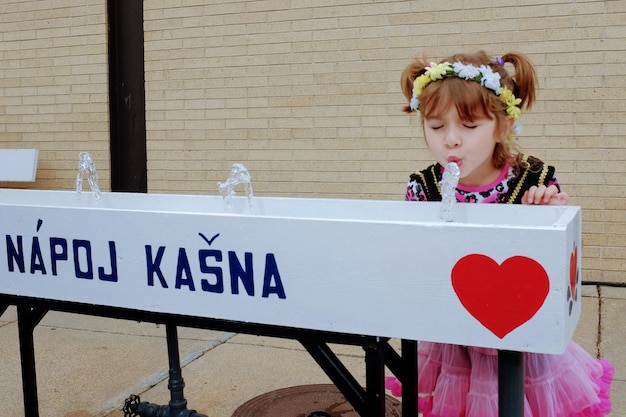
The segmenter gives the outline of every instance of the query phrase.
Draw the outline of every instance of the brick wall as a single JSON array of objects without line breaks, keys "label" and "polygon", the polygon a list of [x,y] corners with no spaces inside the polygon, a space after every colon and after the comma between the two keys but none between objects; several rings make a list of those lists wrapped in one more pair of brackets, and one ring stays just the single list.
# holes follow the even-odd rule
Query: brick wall
[{"label": "brick wall", "polygon": [[80,151],[89,151],[99,163],[103,189],[109,187],[109,162],[108,141],[109,137],[106,14],[106,2],[99,0],[47,1],[0,0],[0,148],[39,148],[37,183],[12,184],[0,183],[0,186],[14,186],[53,189],[66,189],[75,186]]},{"label": "brick wall", "polygon": [[[626,1],[596,1],[508,2],[445,0],[434,2],[412,1],[297,1],[283,0],[206,2],[198,0],[144,0],[149,191],[158,192],[217,194],[216,182],[226,178],[233,162],[245,163],[252,175],[255,194],[303,197],[329,197],[402,199],[408,173],[431,163],[416,119],[400,112],[404,104],[398,81],[400,72],[413,57],[424,56],[436,60],[455,52],[483,49],[495,55],[511,51],[525,52],[535,62],[541,82],[537,105],[521,117],[525,129],[518,142],[522,149],[554,164],[563,187],[572,195],[572,203],[583,207],[585,280],[626,281],[626,239],[625,132],[626,54]],[[94,152],[104,190],[109,184],[105,2],[100,0],[43,2],[0,0],[0,137],[5,147],[38,147],[41,151],[38,178],[34,188],[72,188],[78,151]]]}]

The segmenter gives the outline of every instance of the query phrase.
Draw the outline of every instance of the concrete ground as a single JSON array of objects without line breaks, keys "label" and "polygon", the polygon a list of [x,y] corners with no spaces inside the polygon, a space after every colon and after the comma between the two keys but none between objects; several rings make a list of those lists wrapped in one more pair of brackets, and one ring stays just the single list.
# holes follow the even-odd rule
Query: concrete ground
[{"label": "concrete ground", "polygon": [[[53,312],[49,312],[35,330],[35,343],[40,417],[123,417],[122,407],[129,394],[138,394],[142,400],[166,406],[170,398],[167,387],[168,367],[165,327],[153,324]],[[195,329],[179,328],[179,342],[188,407],[211,417],[230,417],[238,406],[258,395],[284,387],[330,382],[324,373],[296,341]],[[626,416],[626,331],[622,323],[626,315],[626,288],[587,287],[583,288],[583,313],[574,339],[593,355],[608,358],[616,367],[615,381],[612,386],[613,417]],[[0,395],[3,405],[2,416],[24,416],[20,368],[18,336],[15,308],[9,308],[0,319]],[[358,379],[364,381],[363,353],[359,347],[334,346],[335,351]]]}]

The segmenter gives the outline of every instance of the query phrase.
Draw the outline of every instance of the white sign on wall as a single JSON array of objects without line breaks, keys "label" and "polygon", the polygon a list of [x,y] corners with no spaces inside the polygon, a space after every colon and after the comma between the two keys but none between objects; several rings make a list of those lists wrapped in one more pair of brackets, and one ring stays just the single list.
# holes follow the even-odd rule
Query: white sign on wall
[{"label": "white sign on wall", "polygon": [[0,190],[0,293],[14,295],[318,330],[443,342],[534,352],[561,353],[570,339],[580,315],[580,258],[581,213],[578,207],[458,204],[455,223],[439,220],[439,203],[275,198],[254,198],[251,208],[246,198],[235,198],[229,209],[220,197],[118,193],[103,193],[98,201],[91,194],[57,191]]},{"label": "white sign on wall", "polygon": [[27,182],[34,182],[36,177],[38,154],[38,149],[0,149],[0,181]]}]

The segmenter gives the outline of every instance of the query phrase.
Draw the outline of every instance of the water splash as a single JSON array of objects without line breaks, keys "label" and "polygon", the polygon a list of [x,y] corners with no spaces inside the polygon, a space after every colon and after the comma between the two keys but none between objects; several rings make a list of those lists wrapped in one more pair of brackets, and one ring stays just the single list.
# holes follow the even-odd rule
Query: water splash
[{"label": "water splash", "polygon": [[253,192],[251,182],[251,177],[247,169],[243,164],[235,163],[232,168],[228,179],[224,182],[218,182],[218,188],[220,193],[224,199],[227,207],[231,208],[231,198],[236,194],[234,188],[234,187],[243,183],[247,197],[250,209],[253,209]]},{"label": "water splash", "polygon": [[447,222],[452,222],[455,218],[454,208],[457,203],[456,198],[456,188],[458,184],[460,176],[460,170],[458,166],[455,162],[449,162],[445,167],[441,182],[442,198],[440,209],[440,215],[441,219]]},{"label": "water splash", "polygon": [[78,172],[76,180],[76,190],[78,198],[80,198],[84,176],[87,176],[91,191],[93,192],[96,200],[101,199],[101,193],[98,184],[98,176],[94,162],[89,152],[80,152],[79,157]]}]

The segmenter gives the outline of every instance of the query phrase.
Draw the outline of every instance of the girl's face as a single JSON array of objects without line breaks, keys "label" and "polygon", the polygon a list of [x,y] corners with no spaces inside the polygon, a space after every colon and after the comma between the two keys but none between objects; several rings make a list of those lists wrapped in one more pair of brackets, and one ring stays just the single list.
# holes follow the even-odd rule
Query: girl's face
[{"label": "girl's face", "polygon": [[498,140],[496,136],[496,120],[485,117],[480,117],[470,121],[460,119],[454,104],[448,111],[434,118],[424,118],[424,132],[427,145],[435,158],[443,167],[449,162],[456,162],[460,169],[460,183],[467,186],[480,186],[489,184],[497,179],[501,170],[495,167],[492,160],[494,149]]}]

